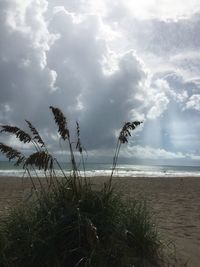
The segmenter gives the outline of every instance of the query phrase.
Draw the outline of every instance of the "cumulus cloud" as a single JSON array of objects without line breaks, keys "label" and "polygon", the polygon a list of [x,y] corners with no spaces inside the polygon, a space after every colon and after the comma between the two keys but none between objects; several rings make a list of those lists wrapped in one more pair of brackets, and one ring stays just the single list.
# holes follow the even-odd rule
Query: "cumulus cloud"
[{"label": "cumulus cloud", "polygon": [[[190,112],[194,113],[195,120],[199,109],[199,79],[198,74],[199,66],[197,62],[199,45],[199,14],[193,15],[193,8],[197,6],[194,1],[189,4],[188,13],[183,9],[178,13],[180,3],[176,0],[176,15],[185,14],[184,18],[166,20],[155,14],[166,8],[166,1],[161,1],[159,6],[153,12],[153,18],[145,15],[142,20],[132,13],[129,2],[118,1],[114,4],[107,1],[92,1],[88,0],[72,1],[58,0],[54,1],[40,0],[35,1],[3,0],[0,4],[0,78],[1,82],[0,89],[1,93],[0,104],[0,122],[16,124],[24,127],[23,119],[27,119],[36,124],[44,137],[50,142],[52,150],[56,150],[57,135],[53,134],[56,129],[53,125],[48,107],[52,105],[60,107],[71,122],[76,120],[80,121],[82,138],[88,150],[100,153],[111,150],[115,144],[116,133],[126,120],[145,120],[143,131],[134,137],[135,142],[139,142],[142,149],[142,142],[151,157],[155,151],[146,148],[150,147],[158,149],[159,153],[172,158],[179,154],[175,151],[180,148],[182,153],[183,143],[178,148],[173,137],[181,134],[171,121],[183,120],[190,117]],[[135,8],[149,12],[153,1],[147,6],[147,1],[141,1],[135,4]],[[196,124],[193,134],[196,136],[200,126]],[[181,127],[187,133],[187,127]]]},{"label": "cumulus cloud", "polygon": [[49,33],[43,15],[47,8],[47,4],[46,1],[26,1],[26,3],[21,1],[1,1],[0,15],[1,19],[0,28],[1,35],[0,46],[0,64],[1,96],[0,103],[1,113],[7,107],[9,106],[9,112],[5,115],[10,122],[18,121],[22,118],[28,117],[35,112],[42,98],[53,90],[56,77],[56,73],[47,66],[46,58],[46,54],[49,48],[55,37]]},{"label": "cumulus cloud", "polygon": [[169,91],[172,98],[177,104],[180,108],[183,111],[191,109],[196,110],[198,111],[200,106],[199,93],[200,87],[199,78],[189,79],[190,80],[185,79],[181,76],[175,73],[170,73],[166,75],[165,74],[161,74],[162,78],[167,82],[170,88]]},{"label": "cumulus cloud", "polygon": [[[4,34],[1,40],[1,92],[2,96],[1,103],[2,115],[7,108],[7,117],[3,117],[2,120],[22,125],[23,118],[35,121],[45,136],[49,138],[47,129],[53,129],[50,123],[47,109],[49,105],[59,106],[73,120],[78,118],[83,126],[82,131],[89,147],[113,145],[114,132],[125,121],[129,119],[129,115],[140,105],[139,101],[134,99],[136,92],[143,90],[142,85],[148,76],[142,63],[133,51],[120,54],[112,53],[107,44],[106,39],[102,39],[102,22],[98,15],[88,15],[78,19],[76,15],[62,7],[57,7],[53,9],[49,22],[45,21],[45,13],[48,7],[46,1],[38,1],[36,5],[32,1],[22,4],[17,1],[9,5],[5,3],[1,13],[5,16],[4,22],[1,26],[1,30]],[[110,65],[110,74],[105,72],[105,66],[115,57],[115,67]],[[16,12],[19,8],[20,13]]]},{"label": "cumulus cloud", "polygon": [[[136,93],[141,91],[145,92],[144,84],[148,76],[144,66],[133,50],[128,51],[124,53],[116,53],[109,48],[106,38],[102,40],[102,22],[98,16],[90,15],[84,17],[80,20],[75,19],[75,15],[62,8],[56,9],[56,11],[50,25],[50,29],[55,33],[59,33],[60,37],[55,42],[48,54],[48,64],[56,71],[57,75],[56,85],[58,89],[58,93],[63,95],[58,100],[61,107],[74,117],[77,115],[82,126],[82,133],[89,148],[94,148],[94,146],[112,146],[114,142],[114,131],[120,127],[124,121],[132,119],[134,112],[144,103],[135,98]],[[61,27],[65,24],[65,28]]]},{"label": "cumulus cloud", "polygon": [[112,18],[111,23],[113,29],[122,31],[124,40],[120,43],[120,49],[126,49],[132,47],[134,47],[147,66],[154,73],[162,71],[173,71],[187,78],[187,79],[196,78],[199,76],[199,57],[200,53],[199,40],[199,31],[200,13],[196,8],[196,13],[192,13],[190,16],[176,19],[162,19],[159,15],[154,18],[150,17],[142,20],[135,16],[131,16],[126,13],[122,17]]},{"label": "cumulus cloud", "polygon": [[186,104],[186,108],[189,109],[193,109],[199,111],[200,111],[200,94],[196,94],[192,95],[189,99],[189,100]]},{"label": "cumulus cloud", "polygon": [[169,92],[170,94],[170,89],[166,81],[164,80],[158,79],[154,81],[152,85],[153,87],[151,91],[149,92],[148,96],[147,101],[150,106],[152,106],[149,110],[147,114],[147,118],[152,119],[154,119],[158,117],[166,110],[168,105],[170,101],[168,97]]}]

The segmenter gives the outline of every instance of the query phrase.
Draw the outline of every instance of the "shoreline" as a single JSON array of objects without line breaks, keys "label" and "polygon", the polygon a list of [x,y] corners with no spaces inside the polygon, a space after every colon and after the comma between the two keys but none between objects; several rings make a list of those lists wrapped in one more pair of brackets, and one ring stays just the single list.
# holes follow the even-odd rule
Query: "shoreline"
[{"label": "shoreline", "polygon": [[[165,239],[173,241],[176,245],[177,255],[185,261],[189,260],[189,267],[195,267],[199,266],[200,258],[200,177],[175,177],[171,178],[163,177],[144,177],[113,177],[113,184],[117,191],[122,193],[125,198],[141,197],[146,199],[152,210],[155,215],[155,218],[158,224],[158,230]],[[2,214],[15,205],[30,194],[31,183],[30,179],[17,177],[0,177],[0,214]],[[90,178],[94,188],[101,188],[99,187],[110,178],[100,176],[96,177]],[[36,177],[33,181],[37,181]]]},{"label": "shoreline", "polygon": [[[200,178],[200,172],[151,172],[129,171],[119,172],[115,171],[113,177],[118,178],[160,178],[167,178],[171,179],[178,178]],[[82,177],[86,176],[88,178],[95,178],[102,177],[109,178],[111,174],[111,170],[107,171],[107,169],[105,172],[101,170],[95,170],[93,171],[86,171],[85,174],[82,170],[80,173]],[[20,178],[24,175],[24,171],[17,173],[15,173],[9,174],[9,172],[5,172],[5,173],[0,171],[0,179],[5,177],[10,178]],[[59,171],[58,170],[57,177],[62,178],[64,174],[60,171]],[[41,174],[39,170],[38,175],[41,178],[45,178],[45,176],[41,170]],[[70,172],[65,172],[65,175],[68,176],[73,172],[68,171]],[[36,176],[34,172],[32,174],[31,172],[31,176],[36,178]],[[24,178],[28,178],[25,175]]]}]

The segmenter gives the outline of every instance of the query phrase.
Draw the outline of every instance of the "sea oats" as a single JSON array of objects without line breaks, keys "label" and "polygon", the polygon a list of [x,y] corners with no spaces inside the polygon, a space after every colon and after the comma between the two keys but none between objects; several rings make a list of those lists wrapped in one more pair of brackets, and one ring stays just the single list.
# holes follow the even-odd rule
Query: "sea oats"
[{"label": "sea oats", "polygon": [[37,141],[37,143],[39,143],[41,147],[45,147],[45,144],[36,128],[27,120],[25,120],[29,127],[33,135],[33,139]]},{"label": "sea oats", "polygon": [[67,127],[67,123],[66,118],[63,114],[61,110],[52,106],[50,106],[50,110],[51,109],[54,116],[55,121],[58,126],[58,131],[63,139],[64,140],[69,139],[69,131]]},{"label": "sea oats", "polygon": [[136,121],[132,122],[133,123],[129,122],[125,123],[120,133],[119,137],[119,141],[122,143],[128,143],[128,137],[131,136],[131,132],[129,131],[133,130],[143,122],[141,121]]},{"label": "sea oats", "polygon": [[9,161],[13,159],[17,160],[16,161],[15,165],[18,166],[25,161],[25,157],[22,153],[15,149],[13,149],[13,148],[2,143],[0,143],[0,150],[9,160]]},{"label": "sea oats", "polygon": [[77,137],[76,149],[80,152],[78,153],[82,153],[83,151],[83,149],[80,138],[80,127],[78,122],[76,122]]},{"label": "sea oats", "polygon": [[32,154],[27,158],[25,162],[24,167],[28,167],[29,165],[37,167],[39,170],[43,169],[45,171],[54,169],[53,168],[53,159],[51,155],[44,151],[40,151]]},{"label": "sea oats", "polygon": [[1,129],[0,133],[4,132],[13,134],[22,142],[27,143],[31,142],[32,139],[30,135],[19,128],[15,126],[3,125],[1,126],[2,130]]}]

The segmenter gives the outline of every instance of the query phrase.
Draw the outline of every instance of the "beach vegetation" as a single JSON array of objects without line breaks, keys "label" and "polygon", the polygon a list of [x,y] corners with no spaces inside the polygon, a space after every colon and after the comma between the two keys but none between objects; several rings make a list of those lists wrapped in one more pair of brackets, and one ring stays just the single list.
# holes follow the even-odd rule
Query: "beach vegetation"
[{"label": "beach vegetation", "polygon": [[[30,133],[24,131],[17,127],[5,125],[1,126],[1,132],[13,134],[23,143],[32,143],[35,151],[28,156],[4,143],[0,143],[0,150],[9,160],[13,160],[17,166],[23,166],[24,173],[31,181],[33,192],[29,199],[25,199],[16,207],[0,218],[0,266],[5,267],[32,266],[53,267],[108,267],[112,266],[121,267],[132,266],[139,267],[164,266],[163,245],[160,239],[154,219],[146,202],[140,199],[126,200],[114,187],[112,181],[116,167],[121,145],[127,143],[132,131],[142,123],[138,121],[125,123],[119,135],[110,176],[107,182],[103,183],[98,189],[94,189],[91,180],[80,173],[76,163],[75,150],[81,155],[82,163],[85,170],[85,164],[83,155],[84,151],[80,138],[80,128],[78,122],[76,124],[77,142],[72,141],[69,127],[66,118],[60,109],[50,106],[61,139],[68,144],[72,172],[68,176],[55,157],[49,152],[48,147],[37,130],[30,122],[26,121]],[[58,178],[55,167],[59,168],[63,175]],[[37,170],[43,170],[44,178],[39,177]]]}]

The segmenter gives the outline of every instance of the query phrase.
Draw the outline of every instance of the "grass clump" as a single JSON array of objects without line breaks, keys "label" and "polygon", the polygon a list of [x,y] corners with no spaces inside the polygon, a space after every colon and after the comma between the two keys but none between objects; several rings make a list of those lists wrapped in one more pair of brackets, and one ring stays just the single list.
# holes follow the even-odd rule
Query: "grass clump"
[{"label": "grass clump", "polygon": [[[34,126],[30,122],[26,121],[30,130],[31,135],[15,127],[4,125],[1,131],[13,134],[21,141],[25,143],[32,143],[36,151],[28,156],[0,142],[0,149],[10,160],[15,159],[17,165],[22,165],[26,174],[31,180],[34,191],[33,195],[28,201],[24,201],[7,215],[1,217],[0,226],[0,266],[5,267],[31,266],[54,267],[108,267],[112,266],[121,267],[135,266],[140,267],[162,266],[162,248],[155,224],[153,223],[152,216],[145,202],[140,200],[126,201],[114,190],[112,183],[113,174],[116,166],[121,144],[128,142],[128,138],[131,134],[130,131],[135,129],[141,122],[126,123],[120,132],[114,157],[111,177],[99,190],[95,190],[87,178],[81,176],[77,168],[73,145],[75,144],[83,160],[83,150],[80,140],[80,128],[77,122],[77,142],[72,142],[66,119],[61,111],[57,108],[51,107],[61,138],[68,143],[73,174],[67,177],[62,169],[63,177],[58,179],[54,168],[56,164],[60,167],[59,163],[49,152],[45,143]],[[32,173],[37,173],[37,169],[44,170],[46,184],[37,176],[33,178]]]},{"label": "grass clump", "polygon": [[99,191],[87,190],[82,189],[81,199],[75,198],[68,184],[62,182],[60,185],[44,194],[40,194],[34,202],[34,200],[22,204],[10,213],[1,223],[1,248],[0,252],[1,266],[61,266],[133,266],[160,266],[155,265],[159,258],[158,252],[160,244],[156,233],[156,228],[151,222],[150,214],[147,211],[144,202],[135,201],[133,206],[129,206],[113,191],[108,193],[103,189]]}]

